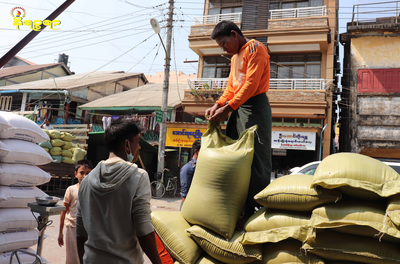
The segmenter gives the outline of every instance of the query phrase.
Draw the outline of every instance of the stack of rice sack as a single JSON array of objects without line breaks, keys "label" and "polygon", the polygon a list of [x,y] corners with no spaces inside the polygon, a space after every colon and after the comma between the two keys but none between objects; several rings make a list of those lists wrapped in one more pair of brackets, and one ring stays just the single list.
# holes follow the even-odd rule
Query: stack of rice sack
[{"label": "stack of rice sack", "polygon": [[83,149],[79,147],[78,143],[76,147],[73,147],[72,142],[74,136],[69,133],[65,132],[60,132],[57,130],[42,130],[50,137],[50,141],[42,142],[38,144],[49,153],[53,157],[54,163],[58,163],[75,164],[80,160],[84,159],[86,153]]},{"label": "stack of rice sack", "polygon": [[241,134],[239,140],[232,140],[221,133],[220,124],[210,122],[208,129],[202,137],[202,146],[198,158],[195,173],[191,187],[181,211],[177,212],[159,211],[152,213],[152,222],[156,232],[173,258],[179,263],[185,264],[190,263],[247,263],[262,260],[262,244],[244,245],[239,242],[241,232],[235,231],[235,227],[246,199],[250,180],[251,167],[254,150],[254,133],[256,127],[251,128]]},{"label": "stack of rice sack", "polygon": [[35,196],[48,196],[35,186],[46,183],[50,180],[51,176],[35,165],[43,165],[52,162],[51,156],[36,143],[49,140],[48,136],[31,120],[15,114],[0,111],[0,252],[6,252],[0,255],[0,264],[4,256],[10,255],[6,251],[12,251],[16,249],[27,248],[37,244],[38,237],[37,224],[35,218],[27,205],[30,202],[35,202]]}]

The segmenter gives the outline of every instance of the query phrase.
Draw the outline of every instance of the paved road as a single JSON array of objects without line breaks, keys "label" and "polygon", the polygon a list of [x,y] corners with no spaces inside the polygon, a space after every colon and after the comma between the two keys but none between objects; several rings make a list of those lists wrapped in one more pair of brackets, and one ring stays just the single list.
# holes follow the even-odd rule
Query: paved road
[{"label": "paved road", "polygon": [[[46,228],[45,233],[48,237],[44,241],[42,253],[42,256],[52,264],[64,264],[66,255],[65,251],[65,247],[59,248],[57,241],[58,236],[60,219],[58,214],[57,216],[52,216],[48,217],[54,222]],[[151,207],[152,211],[179,211],[180,205],[180,197],[173,197],[175,198],[151,199]],[[59,204],[62,205],[63,193],[61,194],[50,194],[60,197],[60,201]],[[145,264],[151,264],[151,263],[145,255]],[[36,245],[32,249],[36,250]]]}]

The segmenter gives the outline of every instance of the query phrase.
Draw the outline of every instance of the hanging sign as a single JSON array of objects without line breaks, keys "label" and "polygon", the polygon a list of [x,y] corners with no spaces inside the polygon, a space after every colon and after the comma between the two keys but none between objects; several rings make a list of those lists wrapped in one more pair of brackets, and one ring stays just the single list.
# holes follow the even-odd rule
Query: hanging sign
[{"label": "hanging sign", "polygon": [[279,131],[272,131],[271,147],[278,149],[283,149],[306,150],[315,150],[316,142],[316,133],[306,132],[299,132]]},{"label": "hanging sign", "polygon": [[160,110],[156,110],[156,122],[160,122],[160,124],[163,120],[163,112]]},{"label": "hanging sign", "polygon": [[191,148],[193,143],[197,140],[200,140],[202,135],[204,134],[207,129],[206,128],[202,129],[192,128],[180,128],[168,127],[167,130],[166,142],[166,146],[175,147],[186,147]]},{"label": "hanging sign", "polygon": [[54,28],[54,26],[57,26],[61,24],[61,21],[57,20],[43,20],[45,21],[39,20],[24,20],[24,18],[26,14],[26,10],[22,7],[18,6],[11,9],[11,15],[13,18],[13,25],[16,26],[16,29],[20,30],[20,26],[29,26],[31,30],[37,31],[41,31],[41,25],[49,26],[51,30],[58,30],[58,28]]}]

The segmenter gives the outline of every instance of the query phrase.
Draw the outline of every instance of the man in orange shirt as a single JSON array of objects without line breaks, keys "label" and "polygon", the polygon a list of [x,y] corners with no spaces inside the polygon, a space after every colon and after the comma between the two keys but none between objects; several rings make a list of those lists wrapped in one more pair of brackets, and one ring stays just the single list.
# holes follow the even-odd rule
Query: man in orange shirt
[{"label": "man in orange shirt", "polygon": [[231,61],[231,69],[228,84],[221,98],[210,108],[206,110],[205,114],[208,120],[213,121],[224,121],[229,117],[226,129],[226,135],[233,139],[237,139],[242,131],[254,125],[258,124],[254,145],[255,150],[253,162],[251,170],[251,180],[243,218],[238,224],[238,228],[241,228],[246,220],[254,213],[254,208],[259,206],[252,198],[269,184],[272,164],[271,161],[271,124],[272,118],[270,105],[266,93],[269,88],[270,71],[269,56],[267,49],[262,43],[255,40],[250,40],[245,37],[235,23],[228,21],[221,21],[214,29],[211,36],[223,50],[230,54],[234,54]]}]

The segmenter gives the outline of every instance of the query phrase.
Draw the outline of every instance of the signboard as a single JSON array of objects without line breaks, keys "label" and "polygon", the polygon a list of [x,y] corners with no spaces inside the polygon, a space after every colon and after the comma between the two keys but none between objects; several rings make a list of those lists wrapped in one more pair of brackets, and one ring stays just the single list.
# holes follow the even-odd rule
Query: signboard
[{"label": "signboard", "polygon": [[163,120],[163,112],[160,110],[156,110],[156,122],[162,122]]},{"label": "signboard", "polygon": [[206,132],[206,128],[202,129],[192,128],[181,128],[168,127],[167,129],[166,146],[175,147],[184,147],[191,148],[193,143],[197,140],[200,140],[202,135]]},{"label": "signboard", "polygon": [[272,131],[272,148],[278,149],[282,149],[305,150],[310,150],[315,151],[316,143],[316,133],[306,132],[301,132],[279,131]]}]

